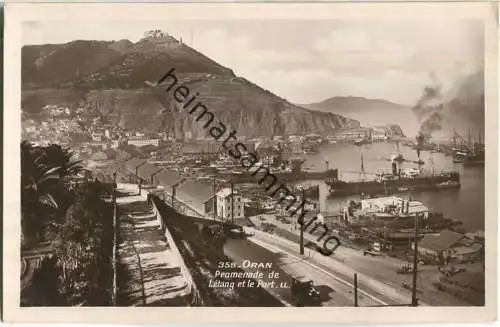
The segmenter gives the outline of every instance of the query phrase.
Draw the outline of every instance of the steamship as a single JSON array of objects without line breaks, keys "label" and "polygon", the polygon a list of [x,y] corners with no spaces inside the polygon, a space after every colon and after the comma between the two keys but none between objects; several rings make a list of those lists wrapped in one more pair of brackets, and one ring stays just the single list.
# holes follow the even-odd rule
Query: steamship
[{"label": "steamship", "polygon": [[378,173],[375,178],[370,180],[354,181],[344,181],[339,179],[337,169],[334,177],[324,181],[329,186],[330,196],[337,196],[360,195],[387,195],[402,192],[440,189],[449,188],[460,188],[460,176],[458,172],[443,172],[435,174],[428,174],[424,173],[419,169],[413,169],[406,171],[397,170],[397,162],[392,162],[392,173]]}]

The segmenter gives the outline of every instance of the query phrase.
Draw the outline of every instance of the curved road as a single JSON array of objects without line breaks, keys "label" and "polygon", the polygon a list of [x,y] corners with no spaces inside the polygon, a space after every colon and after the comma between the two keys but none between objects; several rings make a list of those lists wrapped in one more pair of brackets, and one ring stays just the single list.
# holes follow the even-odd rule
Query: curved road
[{"label": "curved road", "polygon": [[[224,253],[236,263],[244,270],[250,272],[260,271],[264,273],[263,285],[266,290],[284,302],[290,305],[296,305],[296,301],[290,289],[290,285],[292,277],[302,277],[313,281],[316,288],[320,293],[321,301],[321,306],[354,306],[354,290],[350,285],[343,282],[325,270],[319,269],[302,258],[286,253],[280,249],[269,244],[250,238],[250,240],[241,240],[229,239],[224,246]],[[367,294],[361,294],[361,291],[358,296],[359,306],[367,306],[385,304],[385,302]],[[261,268],[253,268],[245,267],[244,263],[248,265],[253,262],[258,263],[271,263],[272,267],[267,269]],[[279,273],[279,278],[269,278],[269,274],[273,272],[274,276]]]}]

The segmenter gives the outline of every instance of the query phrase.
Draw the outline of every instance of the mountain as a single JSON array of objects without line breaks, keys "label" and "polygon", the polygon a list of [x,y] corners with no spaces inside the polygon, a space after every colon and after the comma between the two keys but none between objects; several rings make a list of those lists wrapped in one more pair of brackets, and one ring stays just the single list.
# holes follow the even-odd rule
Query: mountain
[{"label": "mountain", "polygon": [[347,96],[348,97],[336,96],[317,103],[307,104],[302,106],[310,109],[337,114],[360,121],[363,126],[382,126],[394,124],[399,125],[404,133],[408,136],[416,135],[419,128],[419,124],[416,116],[412,111],[411,107],[395,103],[380,99],[369,99],[361,97]]},{"label": "mountain", "polygon": [[163,89],[146,86],[145,81],[156,81],[170,69],[175,67],[175,74],[181,83],[189,87],[191,93],[200,92],[199,100],[215,114],[218,120],[236,129],[239,136],[253,137],[315,132],[328,133],[334,129],[359,126],[359,122],[334,114],[309,110],[293,104],[241,77],[236,77],[232,70],[221,65],[172,37],[155,30],[134,44],[126,40],[108,42],[98,41],[76,41],[64,44],[33,46],[24,46],[22,50],[22,108],[25,113],[36,113],[46,104],[66,105],[73,109],[80,107],[98,111],[110,122],[126,128],[139,128],[151,131],[169,131],[178,138],[206,136],[206,132],[186,113],[177,109],[175,101]]},{"label": "mountain", "polygon": [[74,79],[80,76],[86,76],[99,69],[109,64],[120,57],[122,51],[132,45],[131,41],[123,40],[116,42],[92,41],[75,41],[64,44],[54,44],[30,46],[23,47],[22,52],[22,85],[23,89],[27,89],[49,87],[57,87],[66,81]]},{"label": "mountain", "polygon": [[380,99],[369,99],[361,97],[348,96],[346,97],[341,96],[337,96],[325,100],[318,103],[314,103],[307,105],[308,107],[324,111],[338,111],[350,113],[358,111],[373,110],[399,110],[408,108],[405,106]]}]

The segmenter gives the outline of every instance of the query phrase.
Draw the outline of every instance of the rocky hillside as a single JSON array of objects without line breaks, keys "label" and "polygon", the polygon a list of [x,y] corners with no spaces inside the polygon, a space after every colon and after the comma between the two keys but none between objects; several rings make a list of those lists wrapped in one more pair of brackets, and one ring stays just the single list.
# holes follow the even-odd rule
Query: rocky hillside
[{"label": "rocky hillside", "polygon": [[359,122],[334,114],[314,111],[297,106],[242,78],[235,76],[232,70],[222,66],[193,49],[179,42],[171,36],[165,35],[159,37],[146,37],[134,44],[125,40],[116,42],[76,41],[59,45],[26,46],[22,48],[23,75],[22,110],[33,114],[47,104],[67,105],[71,108],[84,107],[98,110],[111,122],[127,128],[142,128],[152,131],[171,131],[177,138],[205,136],[197,123],[192,121],[190,115],[177,109],[170,95],[158,88],[148,87],[144,81],[156,81],[171,68],[175,68],[175,73],[179,80],[190,88],[191,92],[199,91],[199,101],[206,105],[221,121],[237,130],[239,135],[251,137],[264,135],[268,136],[312,132],[326,133],[338,128],[359,126]]}]

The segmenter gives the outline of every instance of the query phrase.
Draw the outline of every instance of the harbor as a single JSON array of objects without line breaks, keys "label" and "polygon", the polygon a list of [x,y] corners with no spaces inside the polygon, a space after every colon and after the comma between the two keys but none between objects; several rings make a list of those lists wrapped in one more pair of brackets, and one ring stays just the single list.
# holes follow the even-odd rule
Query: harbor
[{"label": "harbor", "polygon": [[[422,160],[426,162],[422,167],[425,174],[431,175],[443,172],[457,172],[460,177],[460,188],[447,188],[435,190],[429,190],[401,191],[396,194],[413,198],[423,202],[434,211],[441,213],[447,218],[451,218],[462,223],[462,227],[468,231],[484,230],[484,166],[463,166],[462,164],[454,163],[452,157],[441,153],[424,150],[420,153]],[[329,161],[330,165],[339,168],[339,179],[346,181],[358,181],[363,178],[374,178],[378,172],[391,172],[391,162],[386,158],[392,153],[397,152],[396,145],[388,143],[378,143],[363,147],[365,175],[361,173],[360,148],[352,144],[328,144],[319,148],[319,156],[303,156],[306,161],[303,165],[304,169],[311,171],[323,169],[325,161]],[[310,180],[299,184],[319,186],[321,211],[329,215],[340,212],[341,208],[352,200],[360,200],[361,192],[355,195],[331,197],[330,188],[326,183]],[[415,150],[408,146],[401,146],[401,153],[406,158],[416,160],[417,156]],[[402,169],[418,168],[418,165],[410,162],[404,162],[400,164]],[[378,196],[385,196],[384,192]]]}]

